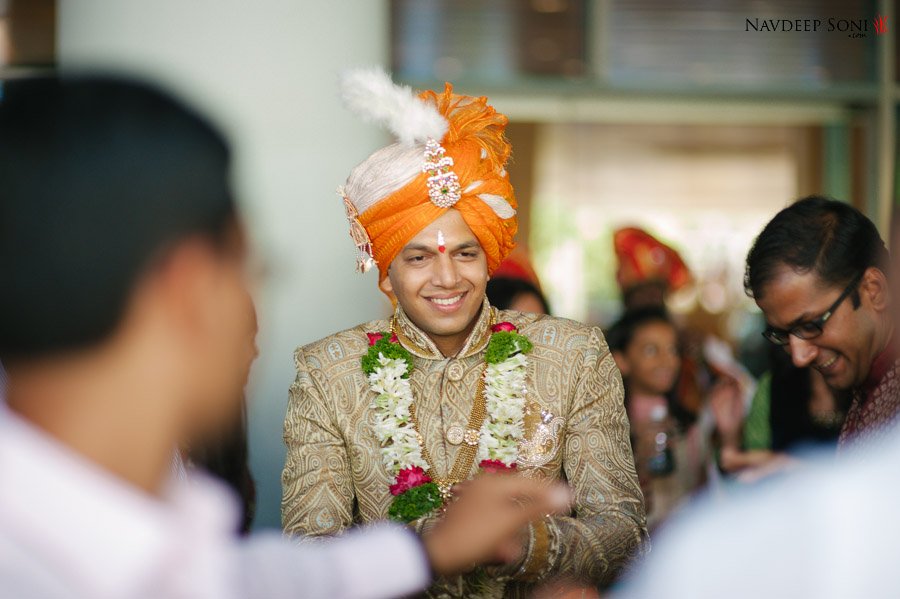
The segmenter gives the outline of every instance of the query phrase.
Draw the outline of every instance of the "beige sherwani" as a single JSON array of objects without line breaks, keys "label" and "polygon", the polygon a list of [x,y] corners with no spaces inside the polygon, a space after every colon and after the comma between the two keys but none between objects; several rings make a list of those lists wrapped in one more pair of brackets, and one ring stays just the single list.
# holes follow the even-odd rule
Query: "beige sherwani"
[{"label": "beige sherwani", "polygon": [[[438,475],[447,475],[460,448],[458,430],[465,427],[483,368],[492,314],[494,322],[510,321],[535,344],[528,356],[528,388],[525,438],[520,447],[519,470],[530,477],[567,480],[574,490],[575,502],[572,515],[550,517],[531,526],[527,554],[521,564],[477,570],[465,576],[439,580],[428,592],[431,597],[524,596],[542,581],[568,576],[598,585],[610,580],[628,560],[645,549],[647,537],[643,501],[635,473],[620,376],[600,329],[553,317],[496,310],[486,304],[464,348],[453,358],[444,358],[429,338],[398,309],[397,322],[402,343],[415,357],[411,382],[421,431]],[[368,349],[367,332],[389,331],[390,322],[378,319],[298,349],[294,355],[298,376],[292,386],[283,435],[289,451],[283,475],[283,524],[286,532],[307,535],[333,535],[355,524],[385,519],[392,498],[388,488],[393,481],[381,461],[379,444],[373,432],[373,396],[359,362]],[[421,521],[414,523],[418,531],[430,523]]]}]

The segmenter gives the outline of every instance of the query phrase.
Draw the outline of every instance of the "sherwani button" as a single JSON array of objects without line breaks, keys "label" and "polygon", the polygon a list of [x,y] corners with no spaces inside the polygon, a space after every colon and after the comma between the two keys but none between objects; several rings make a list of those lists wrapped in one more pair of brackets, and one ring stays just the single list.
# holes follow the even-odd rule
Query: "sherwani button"
[{"label": "sherwani button", "polygon": [[462,379],[464,374],[462,365],[459,361],[453,360],[450,364],[447,369],[447,377],[453,382],[458,382]]}]

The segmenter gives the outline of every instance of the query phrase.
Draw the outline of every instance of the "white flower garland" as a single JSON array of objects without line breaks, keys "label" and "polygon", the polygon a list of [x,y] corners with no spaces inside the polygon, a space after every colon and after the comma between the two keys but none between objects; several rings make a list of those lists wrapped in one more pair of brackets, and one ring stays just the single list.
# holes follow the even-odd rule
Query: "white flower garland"
[{"label": "white flower garland", "polygon": [[414,402],[409,380],[402,377],[407,370],[406,360],[400,359],[391,359],[380,355],[378,361],[380,366],[368,376],[370,387],[376,395],[371,407],[375,408],[375,420],[374,431],[382,447],[381,451],[383,464],[392,475],[397,475],[401,470],[414,466],[427,470],[428,466],[423,456],[416,432],[412,424],[410,408]]},{"label": "white flower garland", "polygon": [[499,460],[509,467],[517,463],[519,442],[524,438],[524,419],[527,365],[527,358],[525,354],[519,353],[498,364],[488,364],[485,371],[485,394],[487,417],[481,428],[477,459],[479,463],[484,460]]},{"label": "white flower garland", "polygon": [[[427,471],[428,466],[423,456],[418,434],[412,425],[411,410],[414,400],[408,379],[402,378],[408,367],[403,359],[392,359],[379,355],[379,367],[368,376],[370,387],[376,396],[371,406],[375,409],[375,433],[381,444],[382,461],[390,473],[394,475],[407,468],[417,466]],[[488,364],[484,374],[487,417],[480,431],[477,460],[499,460],[507,466],[513,466],[518,458],[518,446],[524,435],[524,417],[526,386],[527,360],[526,354],[519,353],[498,364]]]}]

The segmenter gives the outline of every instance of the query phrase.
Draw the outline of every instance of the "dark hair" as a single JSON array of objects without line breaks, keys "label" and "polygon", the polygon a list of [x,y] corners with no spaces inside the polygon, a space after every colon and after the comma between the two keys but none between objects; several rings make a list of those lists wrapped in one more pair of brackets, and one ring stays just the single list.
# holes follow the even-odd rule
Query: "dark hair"
[{"label": "dark hair", "polygon": [[645,307],[664,307],[666,298],[668,291],[668,283],[664,280],[659,278],[655,278],[636,283],[626,288],[622,289],[622,302],[627,310],[636,310]]},{"label": "dark hair", "polygon": [[509,277],[497,277],[489,280],[486,289],[486,294],[491,305],[499,309],[508,309],[514,302],[517,297],[524,294],[533,294],[538,298],[546,313],[550,314],[549,304],[544,296],[536,286],[526,280]]},{"label": "dark hair", "polygon": [[141,83],[110,77],[48,77],[6,82],[0,108],[0,359],[8,363],[95,344],[111,334],[120,321],[132,289],[139,277],[164,250],[180,240],[198,234],[221,240],[234,219],[235,209],[229,185],[230,152],[224,137],[202,117],[167,94]]},{"label": "dark hair", "polygon": [[611,351],[625,352],[632,341],[638,329],[650,323],[662,322],[676,328],[665,308],[654,306],[648,306],[626,311],[609,329],[606,334],[607,343]]},{"label": "dark hair", "polygon": [[[836,287],[843,286],[870,267],[878,268],[888,275],[889,254],[875,226],[865,215],[846,203],[819,196],[809,196],[780,211],[765,227],[755,241],[747,256],[744,286],[748,296],[760,299],[763,289],[775,276],[780,267],[785,266],[802,273],[812,272],[825,284]],[[858,293],[852,295],[854,307],[859,305]]]},{"label": "dark hair", "polygon": [[256,488],[249,466],[246,402],[243,398],[240,407],[240,416],[223,435],[200,446],[191,446],[189,453],[190,460],[194,465],[202,468],[232,488],[237,494],[240,500],[242,515],[238,530],[243,536],[250,532],[256,509]]}]

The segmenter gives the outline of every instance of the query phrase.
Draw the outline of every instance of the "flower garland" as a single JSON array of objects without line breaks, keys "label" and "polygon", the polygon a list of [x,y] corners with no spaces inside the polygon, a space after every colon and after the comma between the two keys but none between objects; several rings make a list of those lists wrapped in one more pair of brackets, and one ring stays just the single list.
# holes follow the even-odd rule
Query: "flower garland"
[{"label": "flower garland", "polygon": [[[443,506],[443,499],[439,488],[426,471],[429,467],[422,450],[422,440],[414,425],[412,410],[414,400],[409,381],[413,368],[413,358],[393,334],[368,332],[369,349],[362,359],[362,368],[375,395],[372,405],[375,411],[374,432],[381,445],[382,463],[395,480],[389,489],[394,498],[389,509],[389,518],[403,522],[411,522]],[[534,345],[510,323],[505,322],[492,326],[492,334],[485,353],[484,389],[487,415],[480,431],[477,458],[481,469],[486,472],[515,470],[518,457],[518,446],[524,435],[524,418],[527,365],[527,355]]]}]

